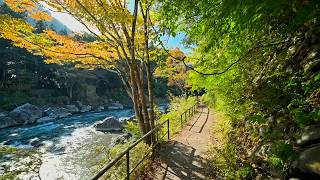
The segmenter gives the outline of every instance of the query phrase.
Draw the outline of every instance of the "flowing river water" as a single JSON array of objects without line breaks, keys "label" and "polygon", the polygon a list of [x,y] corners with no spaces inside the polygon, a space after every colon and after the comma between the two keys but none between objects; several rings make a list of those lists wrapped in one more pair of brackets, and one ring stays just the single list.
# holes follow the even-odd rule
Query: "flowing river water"
[{"label": "flowing river water", "polygon": [[[135,113],[130,109],[125,109],[123,110],[104,111],[102,112],[80,114],[65,118],[45,123],[26,126],[9,128],[5,129],[0,129],[0,143],[4,145],[8,145],[21,148],[34,150],[40,153],[41,165],[38,175],[40,175],[41,179],[49,180],[64,179],[89,179],[99,167],[97,166],[105,156],[111,142],[113,138],[119,136],[119,134],[98,132],[92,126],[95,122],[103,119],[108,116],[113,116],[119,118],[131,117]],[[34,174],[27,173],[19,177],[23,179],[39,179],[39,177]]]}]

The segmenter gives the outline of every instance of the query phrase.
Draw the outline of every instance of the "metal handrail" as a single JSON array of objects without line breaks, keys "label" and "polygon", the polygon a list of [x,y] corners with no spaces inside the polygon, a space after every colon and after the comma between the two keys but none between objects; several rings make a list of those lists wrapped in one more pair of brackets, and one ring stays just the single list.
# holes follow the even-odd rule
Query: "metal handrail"
[{"label": "metal handrail", "polygon": [[[140,162],[133,168],[131,172],[130,171],[130,166],[129,168],[130,160],[129,162],[130,158],[129,151],[142,141],[147,137],[156,131],[162,128],[164,124],[168,123],[167,124],[167,135],[168,141],[170,138],[170,121],[171,120],[167,119],[165,121],[159,124],[154,128],[133,143],[122,152],[119,154],[113,159],[96,174],[92,177],[92,180],[96,180],[102,176],[104,174],[112,167],[124,156],[126,156],[127,172],[127,178],[125,179],[129,180],[130,175],[150,153],[157,145],[160,142],[158,142],[151,148],[152,150],[147,153],[146,154]],[[183,127],[182,116],[184,113],[185,117],[185,122],[187,119],[186,115],[188,110],[189,114],[188,118],[190,119],[190,109],[192,109],[192,115],[193,115],[196,109],[197,103],[194,105],[183,113],[182,115],[181,113],[181,127]]]}]

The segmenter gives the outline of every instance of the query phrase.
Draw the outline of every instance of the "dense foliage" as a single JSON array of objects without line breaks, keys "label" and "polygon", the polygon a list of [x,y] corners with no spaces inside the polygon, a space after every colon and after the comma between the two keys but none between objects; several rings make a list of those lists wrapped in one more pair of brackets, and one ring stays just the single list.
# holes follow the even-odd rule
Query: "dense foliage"
[{"label": "dense foliage", "polygon": [[[296,153],[300,150],[296,143],[297,138],[301,128],[318,123],[320,118],[319,103],[319,12],[319,1],[305,0],[279,1],[256,1],[252,0],[242,1],[223,0],[214,2],[206,0],[194,1],[184,1],[180,0],[168,1],[161,1],[158,8],[163,30],[174,34],[183,30],[186,34],[185,44],[195,48],[192,54],[187,60],[193,63],[193,67],[201,73],[190,71],[188,80],[194,89],[204,89],[208,92],[203,98],[207,103],[226,115],[229,132],[224,134],[223,139],[227,139],[220,148],[220,157],[237,157],[230,161],[225,161],[227,168],[221,168],[220,176],[232,178],[252,178],[262,173],[263,177],[272,176],[285,176],[290,164],[296,157]],[[255,150],[261,146],[266,146],[271,150],[261,157],[256,157]]]}]

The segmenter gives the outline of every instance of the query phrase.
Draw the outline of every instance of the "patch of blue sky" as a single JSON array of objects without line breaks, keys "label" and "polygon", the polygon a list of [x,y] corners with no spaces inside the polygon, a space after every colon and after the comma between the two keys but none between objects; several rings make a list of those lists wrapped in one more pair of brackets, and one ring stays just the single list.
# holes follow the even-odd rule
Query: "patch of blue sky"
[{"label": "patch of blue sky", "polygon": [[[72,31],[76,32],[80,32],[85,31],[83,32],[88,32],[88,31],[84,25],[83,25],[70,15],[65,13],[61,13],[55,12],[50,11],[50,12],[54,18],[61,22],[61,23],[65,25]],[[183,45],[183,39],[185,38],[185,34],[183,33],[179,33],[174,37],[173,37],[166,35],[162,36],[161,39],[166,47],[171,49],[172,48],[178,48],[187,54],[190,54],[191,50],[192,49],[188,48]],[[133,12],[134,2],[134,0],[129,0],[128,3],[128,8],[130,12]],[[91,30],[93,30],[95,32],[97,32],[97,30],[95,30],[96,29],[92,27]]]}]

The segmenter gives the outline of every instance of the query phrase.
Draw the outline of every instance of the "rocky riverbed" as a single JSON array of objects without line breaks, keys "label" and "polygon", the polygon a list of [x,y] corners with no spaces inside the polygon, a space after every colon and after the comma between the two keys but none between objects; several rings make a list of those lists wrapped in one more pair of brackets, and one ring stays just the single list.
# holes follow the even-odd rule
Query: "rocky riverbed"
[{"label": "rocky riverbed", "polygon": [[41,164],[39,171],[22,173],[18,176],[22,179],[44,179],[48,180],[63,179],[88,179],[97,170],[97,166],[104,157],[112,141],[118,138],[122,133],[113,132],[111,133],[98,131],[92,126],[97,122],[111,116],[122,119],[125,117],[130,117],[135,113],[130,109],[123,109],[121,110],[107,110],[99,112],[89,112],[65,117],[63,118],[58,117],[31,124],[25,123],[25,125],[0,129],[0,140],[1,146],[21,148],[25,150],[32,151],[33,156],[23,157],[19,159],[15,153],[10,154],[0,155],[0,175],[10,171],[24,171],[24,167],[35,161]]}]

